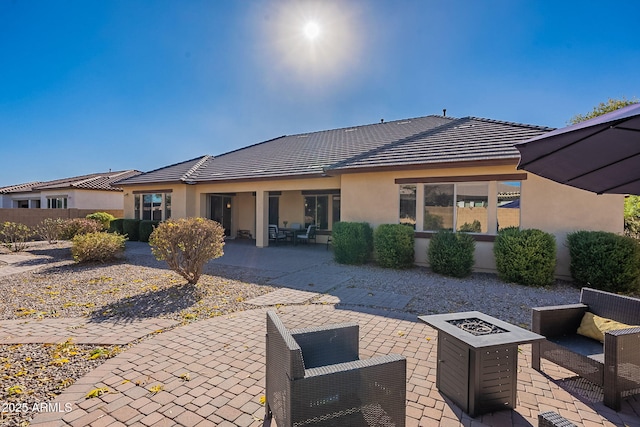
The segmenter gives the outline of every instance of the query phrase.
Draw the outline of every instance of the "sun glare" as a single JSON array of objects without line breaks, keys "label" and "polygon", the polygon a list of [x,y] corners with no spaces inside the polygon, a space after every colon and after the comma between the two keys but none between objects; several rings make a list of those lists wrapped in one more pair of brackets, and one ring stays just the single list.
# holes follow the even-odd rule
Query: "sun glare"
[{"label": "sun glare", "polygon": [[310,40],[315,40],[320,34],[320,28],[319,26],[316,22],[312,21],[307,23],[304,27],[304,33],[306,38]]}]

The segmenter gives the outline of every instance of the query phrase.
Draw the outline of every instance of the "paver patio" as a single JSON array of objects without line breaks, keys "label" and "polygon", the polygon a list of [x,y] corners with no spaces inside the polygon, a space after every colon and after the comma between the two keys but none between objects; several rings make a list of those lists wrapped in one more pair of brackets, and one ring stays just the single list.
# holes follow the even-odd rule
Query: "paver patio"
[{"label": "paver patio", "polygon": [[[265,412],[259,398],[264,394],[264,342],[266,309],[261,308],[193,323],[158,335],[111,359],[64,391],[56,400],[62,404],[72,402],[73,410],[68,413],[39,414],[33,421],[32,426],[142,425],[227,426],[258,426]],[[407,357],[407,426],[443,425],[448,426],[524,426],[537,425],[537,414],[552,409],[580,426],[640,426],[640,401],[636,396],[625,400],[621,411],[617,413],[606,407],[588,390],[581,396],[574,384],[557,381],[571,374],[548,363],[544,364],[545,376],[531,369],[530,345],[522,346],[519,363],[517,407],[512,411],[508,410],[471,418],[440,394],[435,387],[436,332],[410,315],[388,317],[384,311],[369,310],[357,311],[340,309],[330,305],[281,306],[279,315],[287,326],[292,328],[348,321],[360,324],[361,358],[397,352]],[[85,399],[85,394],[95,387],[107,387],[112,391],[97,398]],[[148,389],[160,385],[164,388],[155,394]],[[180,378],[188,372],[190,381]]]},{"label": "paver patio", "polygon": [[[364,358],[397,352],[407,357],[407,426],[536,426],[538,413],[552,410],[581,426],[619,426],[640,427],[640,397],[636,395],[624,400],[621,412],[615,412],[603,405],[601,390],[543,359],[543,374],[531,369],[531,347],[523,345],[519,354],[517,406],[514,411],[506,410],[471,418],[435,389],[437,336],[435,331],[412,315],[401,311],[406,303],[396,295],[377,291],[375,295],[361,295],[362,288],[341,286],[339,267],[332,266],[329,278],[322,282],[315,266],[319,261],[269,263],[266,259],[255,259],[253,251],[231,256],[232,265],[239,265],[244,256],[246,268],[268,268],[263,277],[278,278],[294,274],[300,285],[277,290],[250,301],[258,308],[200,321],[156,334],[106,362],[63,391],[56,399],[62,406],[71,403],[71,412],[39,413],[32,422],[33,426],[173,425],[192,426],[259,426],[265,411],[259,399],[264,393],[265,312],[277,303],[279,315],[287,327],[294,328],[342,322],[357,322],[360,326],[360,357]],[[174,327],[175,321],[158,319],[137,320],[125,323],[93,322],[82,318],[34,321],[1,321],[0,337],[13,342],[41,342],[71,337],[77,342],[99,343],[98,337],[120,343],[129,342],[160,329]],[[97,398],[85,399],[86,394],[96,387],[108,387],[110,391]],[[338,287],[323,295],[324,283],[334,283]],[[148,251],[148,247],[134,246],[133,250]],[[149,390],[153,386],[162,386],[156,394]],[[321,285],[317,290],[307,286],[316,282]],[[321,259],[330,257],[317,251]],[[364,304],[369,297],[371,307]],[[301,273],[306,267],[309,275]]]}]

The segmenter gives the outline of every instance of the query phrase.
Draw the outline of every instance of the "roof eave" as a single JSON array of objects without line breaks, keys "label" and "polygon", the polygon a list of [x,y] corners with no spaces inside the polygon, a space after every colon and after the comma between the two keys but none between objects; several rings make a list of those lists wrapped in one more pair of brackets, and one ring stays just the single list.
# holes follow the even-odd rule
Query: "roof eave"
[{"label": "roof eave", "polygon": [[520,157],[508,157],[510,158],[473,160],[464,161],[442,162],[415,163],[396,165],[383,165],[373,166],[351,167],[345,167],[333,169],[329,169],[325,172],[331,176],[336,175],[358,173],[364,173],[390,171],[399,171],[421,169],[432,169],[451,168],[474,167],[503,166],[517,166]]}]

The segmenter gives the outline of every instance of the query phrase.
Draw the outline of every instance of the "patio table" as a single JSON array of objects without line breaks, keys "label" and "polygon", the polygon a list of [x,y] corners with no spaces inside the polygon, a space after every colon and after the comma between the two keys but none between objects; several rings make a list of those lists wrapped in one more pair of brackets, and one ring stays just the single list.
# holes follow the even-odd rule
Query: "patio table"
[{"label": "patio table", "polygon": [[518,345],[542,341],[544,337],[477,311],[434,315],[417,317],[438,331],[437,354],[436,386],[440,392],[448,397],[464,411],[473,417],[480,414],[508,408],[513,409],[516,404]]}]

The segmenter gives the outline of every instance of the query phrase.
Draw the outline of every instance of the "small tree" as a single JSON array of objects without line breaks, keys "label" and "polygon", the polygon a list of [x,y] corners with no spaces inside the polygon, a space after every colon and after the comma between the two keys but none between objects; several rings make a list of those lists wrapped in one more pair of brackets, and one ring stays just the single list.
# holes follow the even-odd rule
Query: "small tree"
[{"label": "small tree", "polygon": [[6,246],[8,248],[14,252],[18,252],[26,249],[28,240],[33,236],[32,230],[24,224],[12,222],[5,222],[0,225],[0,239]]},{"label": "small tree", "polygon": [[183,277],[191,284],[196,284],[201,276],[204,265],[210,260],[223,256],[224,236],[224,228],[217,222],[199,217],[195,218],[171,219],[159,224],[151,234],[149,240],[155,259],[166,261],[169,267]]},{"label": "small tree", "polygon": [[40,224],[36,226],[35,230],[38,235],[43,239],[48,241],[48,243],[52,244],[59,240],[61,236],[64,225],[64,220],[57,218],[45,218]]}]

